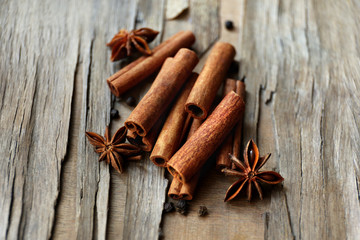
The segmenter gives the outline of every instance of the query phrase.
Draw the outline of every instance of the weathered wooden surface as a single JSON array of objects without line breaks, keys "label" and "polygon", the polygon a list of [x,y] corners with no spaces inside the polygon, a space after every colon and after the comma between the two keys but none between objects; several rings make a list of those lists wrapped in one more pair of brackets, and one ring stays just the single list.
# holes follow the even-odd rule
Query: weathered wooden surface
[{"label": "weathered wooden surface", "polygon": [[[172,1],[154,0],[90,2],[84,1],[38,1],[3,1],[0,6],[0,152],[0,239],[24,238],[29,239],[92,239],[157,239],[160,234],[170,239],[356,239],[360,233],[359,181],[360,135],[360,98],[359,1],[329,1],[233,0],[229,1],[205,0],[189,0],[189,8],[174,20],[165,20],[166,5]],[[266,188],[264,201],[256,200],[250,203],[243,197],[226,204],[222,201],[227,188],[234,180],[211,169],[199,183],[198,191],[190,205],[190,213],[185,217],[176,213],[162,215],[162,205],[166,198],[167,181],[164,170],[154,166],[147,158],[140,162],[130,163],[125,173],[120,175],[103,163],[98,164],[96,155],[85,138],[84,131],[88,130],[103,133],[106,125],[110,123],[109,112],[112,105],[120,111],[121,118],[111,122],[112,134],[123,123],[132,110],[122,101],[112,101],[105,79],[120,68],[122,64],[109,62],[110,51],[104,45],[121,28],[143,27],[152,27],[162,32],[153,45],[180,30],[192,28],[197,38],[195,49],[202,58],[196,70],[200,71],[209,49],[216,40],[229,41],[237,48],[236,59],[241,61],[240,77],[247,75],[247,102],[244,125],[244,142],[251,138],[256,140],[262,154],[273,152],[272,157],[263,169],[277,169],[285,179],[283,186]],[[127,93],[140,100],[150,85],[150,81]],[[196,214],[200,205],[206,205],[209,210],[208,217],[200,218]],[[226,19],[234,20],[235,30],[224,30],[223,24]]]},{"label": "weathered wooden surface", "polygon": [[30,239],[45,239],[50,237],[54,220],[56,203],[59,194],[61,163],[65,158],[67,147],[74,81],[78,56],[78,44],[79,32],[70,25],[77,23],[75,7],[68,4],[62,5],[58,2],[50,1],[26,1],[22,2],[2,1],[0,9],[0,39],[1,43],[0,52],[0,137],[0,153],[1,157],[0,166],[0,239],[7,239],[25,238]]},{"label": "weathered wooden surface", "polygon": [[[335,1],[298,1],[294,2],[246,1],[245,8],[242,55],[245,65],[244,71],[249,78],[256,80],[253,102],[259,110],[252,116],[247,112],[245,124],[253,131],[247,132],[246,137],[256,134],[258,142],[263,145],[262,131],[256,131],[262,123],[272,129],[272,138],[274,143],[273,158],[278,162],[274,166],[279,170],[285,179],[283,190],[272,195],[265,232],[268,239],[281,238],[311,238],[354,239],[358,237],[360,232],[359,224],[360,214],[357,180],[359,176],[355,169],[359,162],[357,144],[358,140],[357,109],[358,94],[354,94],[355,87],[349,87],[359,80],[358,35],[360,30],[356,24],[358,16],[355,12],[359,10],[359,5],[354,2],[339,3]],[[263,103],[270,107],[267,116],[263,116]]]}]

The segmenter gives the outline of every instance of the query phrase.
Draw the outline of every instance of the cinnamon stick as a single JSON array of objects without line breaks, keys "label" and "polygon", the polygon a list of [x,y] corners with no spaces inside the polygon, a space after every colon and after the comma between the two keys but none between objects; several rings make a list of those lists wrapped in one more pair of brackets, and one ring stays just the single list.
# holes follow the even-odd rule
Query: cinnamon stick
[{"label": "cinnamon stick", "polygon": [[128,131],[127,136],[128,141],[133,144],[139,147],[144,151],[149,152],[152,150],[158,136],[164,123],[166,114],[165,114],[160,117],[160,118],[151,129],[149,132],[146,136],[139,136],[136,132],[130,131]]},{"label": "cinnamon stick", "polygon": [[[234,141],[233,146],[232,153],[236,158],[240,159],[241,151],[241,147],[242,129],[243,125],[244,111],[242,111],[240,117],[239,121],[236,126],[235,128],[234,135]],[[244,101],[245,103],[245,96],[246,92],[245,91],[245,87],[244,78],[240,81],[236,81],[236,92]],[[230,161],[229,157],[228,160]]]},{"label": "cinnamon stick", "polygon": [[185,103],[190,92],[198,76],[198,73],[192,73],[189,80],[183,88],[181,92],[173,106],[168,116],[160,133],[150,157],[151,161],[157,166],[166,167],[168,161],[171,157],[178,149],[180,145],[182,140],[181,138],[185,128],[187,130],[186,121],[188,114],[184,108]]},{"label": "cinnamon stick", "polygon": [[200,169],[206,161],[214,152],[239,120],[241,112],[244,110],[244,101],[239,95],[232,91],[233,92],[228,93],[211,114],[200,127],[171,158],[168,163],[168,170],[173,176],[183,183],[189,181]]},{"label": "cinnamon stick", "polygon": [[191,74],[193,69],[198,62],[198,58],[195,52],[183,48],[176,54],[174,58],[168,58],[163,65],[160,71],[149,90],[133,111],[125,122],[125,126],[130,132],[134,132],[138,135],[143,137],[147,135],[147,134],[172,101],[183,85]]},{"label": "cinnamon stick", "polygon": [[[234,133],[230,132],[223,143],[221,145],[218,150],[216,157],[216,167],[219,171],[223,168],[231,168],[232,164],[230,159],[229,158],[228,154],[231,153],[232,155],[233,151],[233,143]],[[236,80],[228,78],[225,82],[223,90],[223,97],[225,97],[228,93],[232,91],[236,91]]]},{"label": "cinnamon stick", "polygon": [[[168,196],[174,199],[179,199],[192,200],[194,195],[194,192],[201,174],[199,172],[193,177],[192,177],[190,181],[183,183],[182,183],[176,178],[174,178],[171,184],[168,192]],[[189,139],[200,126],[202,124],[202,120],[197,119],[193,119],[187,138]]]},{"label": "cinnamon stick", "polygon": [[160,69],[166,58],[170,57],[176,54],[180,48],[187,48],[191,46],[195,41],[195,35],[190,31],[181,31],[176,34],[153,49],[152,55],[140,57],[140,58],[123,68],[113,75],[107,79],[107,82],[111,91],[114,95],[119,96],[130,89],[135,86],[155,72]]},{"label": "cinnamon stick", "polygon": [[188,182],[182,183],[176,178],[174,178],[171,184],[168,192],[168,196],[174,199],[192,200],[194,195],[195,190],[201,175],[202,174],[198,173]]},{"label": "cinnamon stick", "polygon": [[232,62],[236,52],[234,48],[231,44],[222,42],[216,43],[211,52],[189,96],[185,106],[186,107],[186,111],[190,113],[192,117],[200,119],[205,119],[212,104],[215,98],[217,92],[221,84],[225,78],[227,72]]},{"label": "cinnamon stick", "polygon": [[183,185],[180,181],[175,178],[173,178],[173,179],[170,186],[168,193],[168,196],[174,199],[181,199],[183,197],[180,193],[181,189]]}]

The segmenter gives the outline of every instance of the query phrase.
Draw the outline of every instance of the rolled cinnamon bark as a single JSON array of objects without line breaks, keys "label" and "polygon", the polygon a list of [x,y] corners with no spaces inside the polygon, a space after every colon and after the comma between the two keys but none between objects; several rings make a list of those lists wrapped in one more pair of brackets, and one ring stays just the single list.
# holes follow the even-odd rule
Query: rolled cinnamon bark
[{"label": "rolled cinnamon bark", "polygon": [[168,193],[168,196],[174,199],[180,199],[183,197],[180,194],[181,189],[183,185],[180,181],[175,178],[173,178],[173,179],[170,186]]},{"label": "rolled cinnamon bark", "polygon": [[189,96],[185,106],[186,107],[186,111],[190,113],[192,117],[199,119],[205,119],[212,104],[215,98],[217,92],[221,84],[224,80],[227,72],[232,62],[236,52],[234,48],[231,44],[222,42],[216,43],[207,59],[205,64]]},{"label": "rolled cinnamon bark", "polygon": [[[223,143],[220,146],[216,155],[216,167],[219,171],[223,168],[231,168],[232,164],[228,154],[231,153],[232,155],[233,151],[233,143],[234,133],[230,132]],[[225,82],[223,90],[223,97],[225,97],[228,93],[232,91],[236,91],[236,81],[237,80],[228,78]]]},{"label": "rolled cinnamon bark", "polygon": [[174,178],[171,184],[168,192],[168,196],[174,199],[192,200],[194,195],[195,190],[201,175],[202,174],[198,173],[193,177],[192,177],[190,181],[183,184],[176,178]]},{"label": "rolled cinnamon bark", "polygon": [[125,122],[125,126],[129,131],[133,132],[142,137],[147,135],[150,130],[175,97],[192,72],[193,69],[198,62],[198,58],[195,52],[183,48],[176,54],[174,58],[168,58],[164,64],[149,90],[136,107]]},{"label": "rolled cinnamon bark", "polygon": [[[194,192],[201,174],[198,172],[195,176],[191,178],[191,180],[183,184],[176,178],[174,178],[171,184],[168,192],[168,196],[174,199],[179,199],[192,200],[194,195]],[[202,124],[202,120],[197,119],[193,119],[193,121],[191,125],[191,127],[188,134],[188,138],[190,138],[193,134],[200,126]]]},{"label": "rolled cinnamon bark", "polygon": [[168,163],[168,170],[173,176],[183,183],[188,181],[195,175],[214,152],[238,121],[244,108],[244,101],[239,95],[232,91],[228,94],[225,97],[200,127],[171,158]]},{"label": "rolled cinnamon bark", "polygon": [[160,69],[166,58],[170,57],[176,54],[180,48],[188,48],[195,42],[195,38],[194,34],[190,31],[181,31],[174,35],[170,38],[162,43],[154,49],[152,55],[146,56],[141,57],[120,70],[116,73],[107,79],[107,82],[111,91],[114,95],[119,96],[130,89],[135,86],[155,72]]},{"label": "rolled cinnamon bark", "polygon": [[[242,128],[244,115],[245,109],[241,113],[239,121],[236,126],[235,128],[234,135],[234,140],[232,154],[240,160],[241,148]],[[244,82],[245,78],[244,78],[240,81],[236,81],[236,92],[243,100],[245,102],[246,93],[245,91],[245,87],[246,87]]]},{"label": "rolled cinnamon bark", "polygon": [[168,116],[160,133],[150,157],[151,161],[157,166],[166,167],[168,161],[171,157],[178,149],[181,143],[184,129],[187,129],[186,123],[189,123],[185,120],[187,120],[188,113],[184,110],[185,103],[190,92],[198,76],[198,73],[192,73],[188,81],[183,88],[181,92],[173,106]]},{"label": "rolled cinnamon bark", "polygon": [[149,152],[152,150],[158,136],[164,123],[165,119],[166,119],[164,114],[155,124],[146,136],[139,136],[136,132],[128,131],[127,136],[128,141],[133,144],[139,147],[144,151]]}]

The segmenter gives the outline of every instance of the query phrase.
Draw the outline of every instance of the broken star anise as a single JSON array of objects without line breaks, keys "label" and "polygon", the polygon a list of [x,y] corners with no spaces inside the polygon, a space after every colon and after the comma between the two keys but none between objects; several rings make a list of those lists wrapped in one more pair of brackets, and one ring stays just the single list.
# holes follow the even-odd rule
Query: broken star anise
[{"label": "broken star anise", "polygon": [[157,36],[159,32],[149,28],[141,28],[139,29],[130,31],[129,33],[126,29],[121,29],[112,39],[107,45],[112,49],[111,61],[116,61],[127,56],[131,56],[131,52],[134,47],[143,54],[147,55],[151,55],[152,52],[148,45],[149,42],[153,41],[156,36]]},{"label": "broken star anise", "polygon": [[99,162],[105,160],[108,164],[110,163],[114,169],[121,173],[123,172],[123,163],[124,159],[129,160],[137,160],[141,159],[141,149],[138,147],[131,144],[125,143],[124,144],[125,140],[127,131],[124,126],[119,128],[110,140],[109,129],[107,126],[106,128],[104,137],[96,133],[92,132],[86,132],[86,135],[91,144],[95,147],[95,152],[100,153]]},{"label": "broken star anise", "polygon": [[259,152],[257,147],[253,140],[250,140],[247,145],[244,151],[244,162],[241,161],[234,156],[229,154],[230,159],[231,159],[235,166],[235,169],[223,169],[222,171],[227,175],[238,176],[239,180],[232,184],[227,191],[225,197],[224,202],[229,201],[236,197],[240,193],[243,188],[247,188],[247,197],[250,202],[252,193],[252,185],[254,185],[258,192],[261,200],[263,198],[262,191],[259,182],[270,184],[278,184],[284,180],[282,176],[278,173],[273,171],[259,171],[260,168],[266,163],[269,158],[271,154],[268,154],[264,157],[259,157]]}]

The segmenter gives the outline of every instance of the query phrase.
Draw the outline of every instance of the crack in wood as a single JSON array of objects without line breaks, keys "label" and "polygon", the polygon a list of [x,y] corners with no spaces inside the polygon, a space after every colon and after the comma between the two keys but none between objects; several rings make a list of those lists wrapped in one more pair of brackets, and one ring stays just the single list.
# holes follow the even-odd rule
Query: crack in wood
[{"label": "crack in wood", "polygon": [[[68,138],[64,157],[61,161],[61,165],[63,165],[68,162],[70,157],[69,155],[70,149],[74,143],[71,134],[74,130],[75,126],[75,122],[76,106],[78,104],[76,100],[76,79],[79,71],[80,61],[80,43],[81,41],[79,39],[78,43],[77,54],[77,58],[73,73],[73,84],[74,86],[72,91],[71,100],[70,107],[71,105],[70,116],[70,126],[67,134]],[[59,205],[62,199],[61,200],[61,195],[63,191],[63,184],[62,184],[66,175],[64,171],[59,171],[60,179],[58,186],[58,194],[54,208],[55,213],[54,216],[54,220],[52,226],[50,238],[53,238],[55,234],[56,228],[57,219],[59,218],[59,211],[60,207]],[[57,146],[58,138],[57,138],[56,142],[56,146]],[[59,138],[59,133],[58,136]]]},{"label": "crack in wood", "polygon": [[269,222],[270,214],[269,212],[265,212],[263,215],[264,221],[264,238],[265,240],[269,239],[268,233],[269,229]]},{"label": "crack in wood", "polygon": [[[286,193],[279,193],[283,196],[286,208],[287,217],[289,225],[290,231],[291,229],[291,234],[293,239],[296,239],[293,228],[293,225],[291,219],[291,215],[289,209],[287,197]],[[299,239],[301,239],[300,237],[302,236],[299,236]]]},{"label": "crack in wood", "polygon": [[[88,113],[91,112],[91,107],[89,104],[90,101],[89,100],[91,89],[91,70],[92,62],[93,46],[94,38],[93,35],[90,41],[89,54],[89,62],[87,66],[88,70],[87,68],[86,85],[86,91],[85,100],[87,105],[86,106],[86,116],[84,120],[85,120],[86,123],[88,120]],[[85,129],[87,128],[85,125]]]},{"label": "crack in wood", "polygon": [[357,175],[355,180],[357,189],[358,200],[360,203],[360,197],[359,182],[359,176],[358,178]]},{"label": "crack in wood", "polygon": [[[303,162],[303,156],[302,139],[303,141],[302,134],[302,130],[300,130],[299,133],[299,150],[300,160],[300,180],[301,178],[300,185],[300,197],[299,195],[300,206],[299,223],[299,239],[303,239],[301,237],[302,230],[301,232],[302,220],[302,216],[303,210],[302,212],[303,204],[303,200],[304,202],[303,195],[304,190],[303,187],[303,173],[304,169]],[[285,197],[287,209],[288,210],[287,200],[286,197]],[[290,212],[288,212],[288,216],[290,217]],[[294,233],[292,229],[292,233],[294,237]],[[289,220],[291,224],[291,219],[289,219]],[[292,224],[291,227],[293,227]]]},{"label": "crack in wood", "polygon": [[[13,185],[12,183],[11,194],[11,201],[9,206],[10,212],[13,212],[14,193],[14,189],[15,185],[14,182],[16,178],[16,169],[14,172],[14,175],[12,179]],[[12,214],[9,214],[8,217],[8,221],[6,227],[6,232],[5,237],[6,235],[5,239],[8,239],[8,236],[10,224],[12,220],[11,218]]]}]

